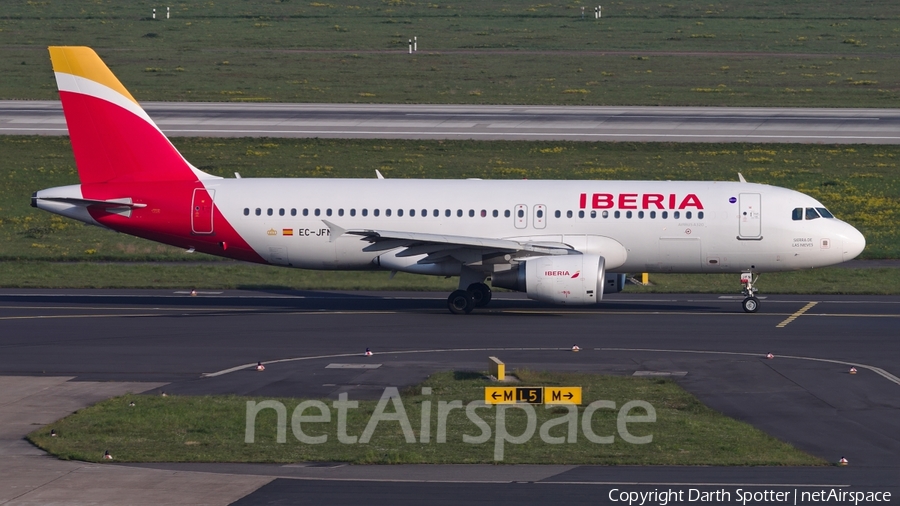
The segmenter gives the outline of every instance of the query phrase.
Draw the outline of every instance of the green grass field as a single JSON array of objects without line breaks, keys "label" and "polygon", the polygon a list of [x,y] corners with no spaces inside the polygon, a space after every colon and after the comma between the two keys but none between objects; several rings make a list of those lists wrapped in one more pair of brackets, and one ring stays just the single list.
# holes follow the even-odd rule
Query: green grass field
[{"label": "green grass field", "polygon": [[[480,444],[464,443],[463,435],[477,436],[482,433],[461,408],[451,411],[446,418],[446,442],[437,442],[438,402],[484,400],[483,387],[494,385],[477,372],[438,372],[421,385],[401,390],[400,397],[416,442],[407,442],[399,422],[380,422],[368,443],[342,444],[337,439],[337,413],[330,400],[324,400],[331,413],[330,422],[300,426],[309,437],[327,436],[327,441],[317,444],[299,442],[290,415],[301,399],[276,399],[286,407],[285,443],[276,442],[276,412],[270,408],[257,414],[253,443],[246,443],[247,400],[261,402],[267,399],[228,396],[199,397],[128,395],[99,403],[29,434],[28,440],[59,458],[99,462],[107,449],[117,462],[271,462],[336,461],[362,464],[443,463],[495,463],[495,444],[498,425],[496,409],[478,409],[478,414],[488,426],[489,438]],[[522,444],[504,444],[502,463],[636,465],[825,465],[822,461],[775,439],[754,428],[713,411],[669,380],[518,371],[523,386],[582,386],[584,405],[597,400],[615,401],[616,409],[596,410],[589,425],[596,436],[615,436],[611,444],[589,442],[582,430],[584,406],[577,408],[576,441],[548,445],[535,429],[533,436]],[[616,411],[629,401],[647,401],[656,412],[656,422],[629,424],[628,432],[637,437],[653,436],[651,443],[630,444],[617,432]],[[376,407],[376,401],[359,401],[359,408],[347,410],[346,434],[360,437]],[[522,409],[507,410],[504,425],[511,436],[526,434],[527,420]],[[537,429],[547,421],[570,414],[569,408],[535,406]],[[549,437],[567,437],[567,424],[547,428]],[[421,424],[423,409],[431,412],[429,424]],[[429,433],[429,442],[420,442],[423,431]],[[641,408],[629,412],[633,416],[646,414]],[[431,395],[423,394],[421,387],[432,388]],[[389,405],[385,412],[395,413],[396,406]],[[320,413],[313,409],[304,412],[308,416]],[[48,436],[53,429],[59,436]]]},{"label": "green grass field", "polygon": [[[595,21],[589,7],[584,20],[578,3],[465,2],[440,3],[391,0],[376,3],[347,0],[323,2],[222,0],[214,2],[173,4],[172,19],[151,20],[152,1],[44,0],[12,3],[0,15],[0,98],[54,99],[56,95],[46,45],[90,45],[96,49],[138,100],[429,103],[513,103],[530,104],[893,107],[900,96],[900,67],[894,64],[900,49],[899,14],[879,4],[849,1],[691,1],[663,4],[643,0],[605,4],[603,18]],[[418,53],[406,55],[409,38],[418,37]]]}]

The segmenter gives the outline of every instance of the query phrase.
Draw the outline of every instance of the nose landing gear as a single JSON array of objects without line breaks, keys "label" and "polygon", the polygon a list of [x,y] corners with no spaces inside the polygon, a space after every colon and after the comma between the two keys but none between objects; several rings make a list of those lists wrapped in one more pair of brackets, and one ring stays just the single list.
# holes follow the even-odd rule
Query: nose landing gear
[{"label": "nose landing gear", "polygon": [[758,289],[753,286],[758,280],[758,275],[754,277],[752,272],[741,273],[742,293],[745,297],[742,303],[743,310],[748,313],[754,313],[758,311],[760,303],[759,299],[756,296]]}]

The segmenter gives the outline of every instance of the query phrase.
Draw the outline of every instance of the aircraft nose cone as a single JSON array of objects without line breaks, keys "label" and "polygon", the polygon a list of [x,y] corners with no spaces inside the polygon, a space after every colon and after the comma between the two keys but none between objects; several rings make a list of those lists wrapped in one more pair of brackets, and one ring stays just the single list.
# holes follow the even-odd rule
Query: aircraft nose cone
[{"label": "aircraft nose cone", "polygon": [[849,230],[843,237],[843,261],[851,260],[857,257],[864,249],[866,245],[866,239],[858,230],[851,226],[848,226]]}]

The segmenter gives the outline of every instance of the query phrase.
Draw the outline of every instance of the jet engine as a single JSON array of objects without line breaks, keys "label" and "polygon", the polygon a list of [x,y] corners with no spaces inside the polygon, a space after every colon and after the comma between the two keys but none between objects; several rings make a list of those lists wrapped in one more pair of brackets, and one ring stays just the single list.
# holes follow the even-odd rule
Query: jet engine
[{"label": "jet engine", "polygon": [[525,292],[529,298],[545,302],[581,305],[595,303],[602,299],[605,282],[605,258],[599,255],[579,254],[580,255],[551,256],[530,258],[505,271],[493,272],[491,284],[495,286]]}]

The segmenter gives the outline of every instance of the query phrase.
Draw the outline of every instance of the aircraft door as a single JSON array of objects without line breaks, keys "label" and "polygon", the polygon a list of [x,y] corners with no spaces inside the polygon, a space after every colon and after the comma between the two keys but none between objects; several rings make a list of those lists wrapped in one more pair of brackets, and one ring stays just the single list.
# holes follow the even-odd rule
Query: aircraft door
[{"label": "aircraft door", "polygon": [[546,206],[539,204],[534,206],[534,211],[533,224],[534,228],[539,229],[544,229],[546,226]]},{"label": "aircraft door", "polygon": [[739,196],[739,238],[744,239],[761,239],[761,195],[756,193],[741,193]]},{"label": "aircraft door", "polygon": [[204,188],[195,188],[193,194],[191,213],[191,217],[192,233],[207,235],[213,233],[213,203],[215,190],[208,190]]},{"label": "aircraft door", "polygon": [[515,228],[519,229],[523,229],[527,227],[527,214],[528,206],[521,204],[515,206],[514,213],[514,218]]}]

